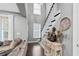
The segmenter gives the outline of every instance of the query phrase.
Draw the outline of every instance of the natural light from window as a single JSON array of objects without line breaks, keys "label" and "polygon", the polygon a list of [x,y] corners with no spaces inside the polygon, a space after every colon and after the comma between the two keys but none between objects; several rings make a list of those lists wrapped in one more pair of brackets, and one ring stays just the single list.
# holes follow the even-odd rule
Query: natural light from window
[{"label": "natural light from window", "polygon": [[41,4],[39,3],[34,3],[33,8],[33,13],[39,15],[41,15]]}]

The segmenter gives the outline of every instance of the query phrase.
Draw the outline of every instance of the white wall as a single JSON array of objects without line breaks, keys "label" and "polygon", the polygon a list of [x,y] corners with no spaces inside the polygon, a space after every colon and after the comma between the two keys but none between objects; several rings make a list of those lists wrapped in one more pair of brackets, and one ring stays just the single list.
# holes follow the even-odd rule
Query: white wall
[{"label": "white wall", "polygon": [[13,22],[14,22],[13,25],[13,36],[15,40],[17,37],[21,37],[22,39],[27,40],[28,36],[28,29],[27,31],[28,28],[27,19],[24,17],[18,14],[11,13],[7,12],[4,12],[0,11],[0,14],[9,15],[13,15],[14,16],[13,19],[14,17]]},{"label": "white wall", "polygon": [[27,39],[28,32],[27,29],[28,28],[27,21],[24,17],[17,15],[18,16],[14,16],[14,26],[15,30],[14,28],[15,36],[16,39],[18,36],[25,40]]}]

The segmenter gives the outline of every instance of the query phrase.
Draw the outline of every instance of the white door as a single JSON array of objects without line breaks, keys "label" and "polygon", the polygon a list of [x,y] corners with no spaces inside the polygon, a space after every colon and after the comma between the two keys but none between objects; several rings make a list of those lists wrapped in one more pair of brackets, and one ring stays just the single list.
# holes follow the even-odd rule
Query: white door
[{"label": "white door", "polygon": [[73,6],[73,55],[75,56],[79,56],[79,3],[74,3]]},{"label": "white door", "polygon": [[13,40],[13,16],[11,15],[4,15],[0,14],[0,41],[9,40]]}]

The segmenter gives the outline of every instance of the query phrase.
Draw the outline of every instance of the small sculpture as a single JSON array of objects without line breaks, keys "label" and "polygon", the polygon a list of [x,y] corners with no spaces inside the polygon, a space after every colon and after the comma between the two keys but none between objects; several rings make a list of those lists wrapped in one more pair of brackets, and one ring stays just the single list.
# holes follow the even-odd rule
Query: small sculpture
[{"label": "small sculpture", "polygon": [[57,42],[61,43],[62,39],[61,41],[62,37],[61,39],[62,35],[62,32],[61,31],[57,31]]},{"label": "small sculpture", "polygon": [[56,30],[55,26],[54,28],[53,26],[52,31],[51,37],[50,41],[55,42],[57,42]]},{"label": "small sculpture", "polygon": [[46,32],[49,33],[47,35],[47,39],[50,40],[51,39],[51,35],[50,32]]}]

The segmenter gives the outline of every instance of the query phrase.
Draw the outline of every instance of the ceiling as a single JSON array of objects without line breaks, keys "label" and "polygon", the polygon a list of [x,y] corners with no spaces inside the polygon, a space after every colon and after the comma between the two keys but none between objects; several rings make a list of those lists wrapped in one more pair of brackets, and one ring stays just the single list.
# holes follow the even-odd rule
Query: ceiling
[{"label": "ceiling", "polygon": [[20,12],[16,4],[17,3],[0,3],[0,10],[7,11],[20,13]]},{"label": "ceiling", "polygon": [[25,17],[26,17],[26,8],[25,10],[26,6],[25,8],[25,3],[16,3],[17,6],[21,14]]},{"label": "ceiling", "polygon": [[25,17],[26,17],[26,13],[25,4],[23,3],[0,3],[0,11],[4,11],[12,13],[16,13],[20,14]]}]

